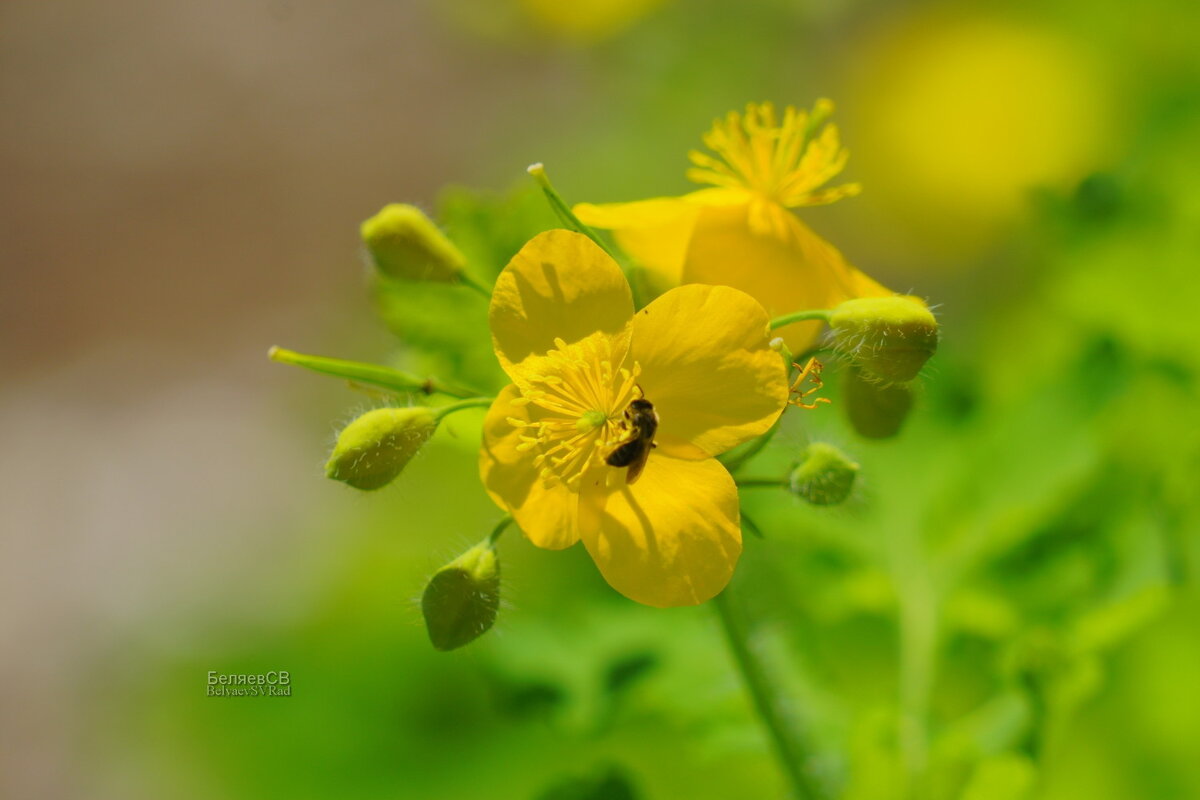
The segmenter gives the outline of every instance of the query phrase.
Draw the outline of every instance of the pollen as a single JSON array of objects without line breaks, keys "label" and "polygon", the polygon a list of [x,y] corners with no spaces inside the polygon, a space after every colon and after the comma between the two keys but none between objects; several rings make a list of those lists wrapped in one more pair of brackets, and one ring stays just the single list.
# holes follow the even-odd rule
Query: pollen
[{"label": "pollen", "polygon": [[689,180],[722,188],[749,191],[761,199],[789,208],[827,204],[859,193],[861,186],[856,183],[821,189],[823,185],[843,170],[849,153],[841,146],[836,124],[825,124],[834,111],[832,101],[821,99],[810,112],[787,106],[780,117],[771,103],[749,104],[744,114],[732,112],[714,122],[712,129],[703,137],[704,144],[716,155],[693,151],[688,155],[694,166],[687,173]]},{"label": "pollen", "polygon": [[602,334],[595,334],[579,342],[568,344],[560,338],[525,379],[521,387],[522,397],[513,402],[530,407],[528,420],[509,416],[508,423],[521,430],[517,451],[536,451],[533,465],[548,484],[563,483],[575,490],[591,466],[602,462],[602,456],[611,444],[623,435],[623,412],[635,395],[640,366],[634,363],[627,367],[615,359],[612,338]]}]

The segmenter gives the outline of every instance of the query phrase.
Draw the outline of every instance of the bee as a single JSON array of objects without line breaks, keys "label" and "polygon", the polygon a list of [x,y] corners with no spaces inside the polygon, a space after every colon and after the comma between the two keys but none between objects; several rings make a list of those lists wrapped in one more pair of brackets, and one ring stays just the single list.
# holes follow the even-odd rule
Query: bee
[{"label": "bee", "polygon": [[619,468],[627,467],[626,484],[632,484],[638,479],[648,459],[651,450],[657,446],[653,439],[656,433],[659,421],[658,416],[651,402],[639,396],[631,401],[624,413],[626,434],[608,455],[605,462],[610,466]]}]

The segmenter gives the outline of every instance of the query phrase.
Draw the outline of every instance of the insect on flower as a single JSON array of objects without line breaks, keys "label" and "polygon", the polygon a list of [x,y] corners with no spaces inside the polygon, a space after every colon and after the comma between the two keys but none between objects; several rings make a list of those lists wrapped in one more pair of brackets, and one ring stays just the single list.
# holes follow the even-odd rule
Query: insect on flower
[{"label": "insect on flower", "polygon": [[[637,396],[624,411],[624,423],[627,433],[606,458],[606,464],[615,467],[629,467],[626,476],[626,485],[634,483],[640,475],[645,466],[651,450],[658,445],[653,441],[658,425],[658,416],[652,403],[643,396]],[[641,390],[639,386],[637,392],[641,395]]]},{"label": "insect on flower", "polygon": [[610,585],[633,600],[659,607],[700,604],[719,593],[729,581],[742,549],[737,485],[717,456],[770,430],[787,404],[788,384],[783,362],[770,346],[769,316],[755,299],[735,288],[694,284],[671,289],[638,312],[628,283],[618,264],[588,237],[562,229],[536,235],[504,268],[493,289],[489,318],[497,358],[512,382],[498,394],[484,422],[479,472],[487,492],[536,546],[560,550],[581,541]]}]

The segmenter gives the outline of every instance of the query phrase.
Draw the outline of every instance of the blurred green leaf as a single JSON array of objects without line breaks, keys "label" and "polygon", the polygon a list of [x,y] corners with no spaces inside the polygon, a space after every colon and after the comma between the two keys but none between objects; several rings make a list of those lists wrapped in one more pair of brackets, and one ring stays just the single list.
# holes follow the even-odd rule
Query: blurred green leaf
[{"label": "blurred green leaf", "polygon": [[555,784],[537,796],[537,800],[636,800],[639,796],[634,787],[632,779],[618,766],[607,766],[591,776],[569,778]]},{"label": "blurred green leaf", "polygon": [[1020,800],[1031,796],[1036,776],[1036,768],[1029,758],[1016,754],[1008,754],[983,760],[979,764],[962,796],[962,800]]}]

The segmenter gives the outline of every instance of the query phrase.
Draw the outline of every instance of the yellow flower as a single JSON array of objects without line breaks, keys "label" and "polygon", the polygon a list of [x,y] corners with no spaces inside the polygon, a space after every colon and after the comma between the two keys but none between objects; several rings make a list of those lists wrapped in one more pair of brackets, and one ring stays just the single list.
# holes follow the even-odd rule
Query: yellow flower
[{"label": "yellow flower", "polygon": [[[700,283],[738,287],[759,301],[772,317],[802,309],[832,308],[844,300],[866,296],[886,296],[893,293],[848,264],[840,252],[800,221],[790,209],[831,203],[860,192],[858,183],[822,188],[844,168],[848,153],[840,144],[837,126],[826,123],[834,108],[829,100],[819,100],[811,112],[787,107],[780,118],[770,103],[748,105],[744,115],[733,112],[717,122],[703,140],[715,155],[692,151],[689,179],[712,186],[680,197],[601,205],[579,204],[573,210],[585,224],[614,231],[618,243],[644,267],[651,290],[658,291],[681,284]],[[800,322],[781,329],[794,352],[807,348],[819,332],[820,322]]]},{"label": "yellow flower", "polygon": [[548,33],[580,43],[593,43],[616,35],[631,27],[662,4],[665,0],[572,0],[568,3],[561,0],[520,0],[520,4],[536,25]]},{"label": "yellow flower", "polygon": [[[500,393],[486,417],[480,464],[482,482],[497,505],[510,512],[531,542],[546,549],[565,549],[581,539],[607,581],[622,594],[645,604],[662,607],[697,604],[710,599],[727,584],[741,551],[738,498],[733,478],[714,456],[768,430],[784,408],[788,394],[784,364],[769,344],[767,313],[752,297],[730,287],[691,285],[670,290],[635,315],[630,287],[616,263],[586,236],[556,229],[536,236],[512,259],[497,280],[490,307],[490,323],[496,356],[513,383]],[[627,480],[632,468],[609,466],[610,455],[634,433],[626,414],[634,400],[649,401],[657,418],[655,444],[635,481]]]}]

